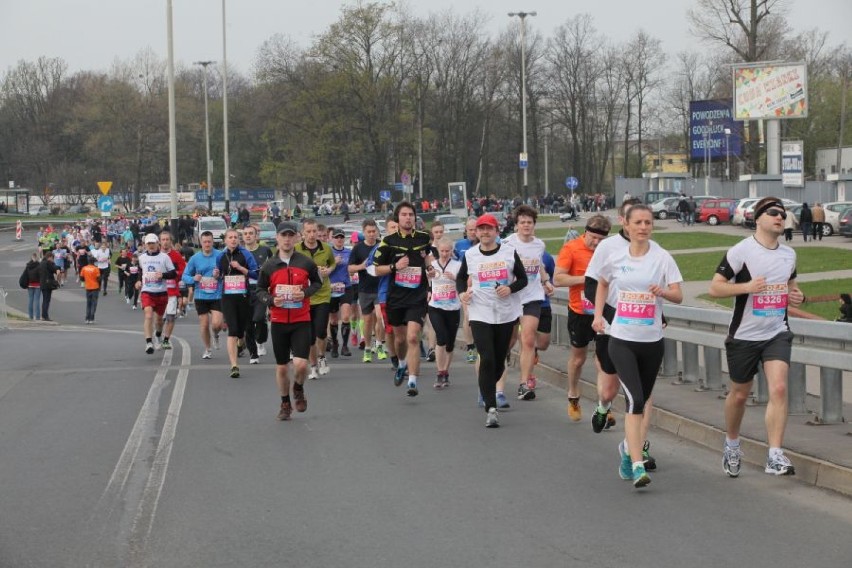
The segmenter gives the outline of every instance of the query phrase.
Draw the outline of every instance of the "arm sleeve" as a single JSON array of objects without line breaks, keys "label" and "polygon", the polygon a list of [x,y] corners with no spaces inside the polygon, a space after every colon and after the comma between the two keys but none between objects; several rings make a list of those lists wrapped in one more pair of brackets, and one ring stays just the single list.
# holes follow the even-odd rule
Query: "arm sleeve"
[{"label": "arm sleeve", "polygon": [[522,262],[517,252],[514,252],[514,262],[513,273],[515,277],[515,281],[510,284],[510,289],[512,293],[516,293],[528,285],[528,278]]},{"label": "arm sleeve", "polygon": [[722,275],[726,280],[730,280],[734,278],[741,268],[741,266],[736,266],[736,260],[732,256],[729,250],[729,253],[725,255],[716,270],[716,273]]},{"label": "arm sleeve", "polygon": [[467,289],[468,273],[468,269],[466,261],[466,255],[462,255],[461,259],[461,263],[456,279],[456,288],[458,293],[464,293]]},{"label": "arm sleeve", "polygon": [[167,254],[164,260],[164,266],[166,269],[162,274],[163,278],[171,280],[177,278],[177,271],[170,257],[169,258]]},{"label": "arm sleeve", "polygon": [[185,268],[181,277],[181,280],[188,285],[194,285],[195,283],[193,278],[195,274],[195,265],[194,261],[195,257],[191,257]]},{"label": "arm sleeve", "polygon": [[243,249],[243,254],[246,260],[248,272],[247,276],[252,279],[257,279],[258,277],[259,270],[257,262],[253,255],[247,249]]}]

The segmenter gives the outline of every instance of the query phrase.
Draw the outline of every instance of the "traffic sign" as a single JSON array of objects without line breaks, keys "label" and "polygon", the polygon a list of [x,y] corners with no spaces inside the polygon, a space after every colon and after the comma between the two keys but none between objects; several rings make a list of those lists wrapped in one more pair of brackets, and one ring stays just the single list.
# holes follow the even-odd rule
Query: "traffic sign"
[{"label": "traffic sign", "polygon": [[103,213],[110,213],[114,206],[114,201],[112,197],[107,195],[103,195],[97,199],[97,206],[99,210]]},{"label": "traffic sign", "polygon": [[519,168],[524,169],[528,168],[528,155],[526,152],[522,152],[519,156]]},{"label": "traffic sign", "polygon": [[97,184],[101,192],[105,197],[109,192],[110,190],[113,182],[109,181],[98,181]]},{"label": "traffic sign", "polygon": [[579,187],[579,181],[576,177],[570,176],[565,179],[565,187],[572,191],[572,192]]},{"label": "traffic sign", "polygon": [[388,190],[381,190],[379,194],[380,200],[380,201],[385,202],[390,202],[391,200],[391,192]]}]

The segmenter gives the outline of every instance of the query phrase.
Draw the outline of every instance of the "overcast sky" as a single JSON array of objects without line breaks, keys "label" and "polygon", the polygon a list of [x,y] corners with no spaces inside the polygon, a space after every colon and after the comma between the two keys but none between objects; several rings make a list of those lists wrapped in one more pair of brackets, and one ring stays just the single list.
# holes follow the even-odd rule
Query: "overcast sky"
[{"label": "overcast sky", "polygon": [[[129,59],[148,46],[164,58],[167,51],[166,32],[166,0],[0,0],[0,76],[21,59],[34,60],[43,55],[64,58],[72,72],[80,70],[108,70],[114,58]],[[453,9],[457,14],[467,14],[478,8],[491,16],[486,29],[493,35],[509,24],[508,11],[537,11],[538,16],[527,20],[529,27],[550,38],[554,28],[581,11],[591,13],[598,29],[613,40],[625,40],[641,27],[662,40],[665,51],[670,57],[680,50],[701,50],[701,44],[689,34],[686,11],[696,3],[692,0],[598,0],[586,3],[557,0],[431,0],[411,3],[417,16]],[[227,0],[228,63],[249,74],[258,46],[276,32],[292,38],[304,46],[340,17],[341,0]],[[200,59],[222,61],[222,0],[174,0],[175,60],[187,64]],[[832,45],[852,39],[852,0],[789,0],[788,21],[796,31],[817,27],[829,31]]]}]

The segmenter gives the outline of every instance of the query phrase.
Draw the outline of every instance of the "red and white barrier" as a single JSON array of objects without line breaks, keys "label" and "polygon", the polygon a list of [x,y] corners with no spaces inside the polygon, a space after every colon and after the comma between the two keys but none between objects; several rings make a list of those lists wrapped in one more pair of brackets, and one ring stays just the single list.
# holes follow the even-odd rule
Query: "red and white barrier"
[{"label": "red and white barrier", "polygon": [[23,227],[22,222],[23,221],[19,220],[16,223],[16,230],[15,235],[16,241],[21,241],[23,238],[22,234],[23,232]]}]

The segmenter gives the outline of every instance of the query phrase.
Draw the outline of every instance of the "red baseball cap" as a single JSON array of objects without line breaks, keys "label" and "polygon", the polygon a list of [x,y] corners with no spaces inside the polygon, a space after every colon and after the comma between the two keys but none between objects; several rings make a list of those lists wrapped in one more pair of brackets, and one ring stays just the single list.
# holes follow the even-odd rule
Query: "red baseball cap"
[{"label": "red baseball cap", "polygon": [[491,226],[495,228],[499,228],[499,224],[494,216],[490,214],[483,214],[477,219],[476,224],[477,227],[487,225]]}]

